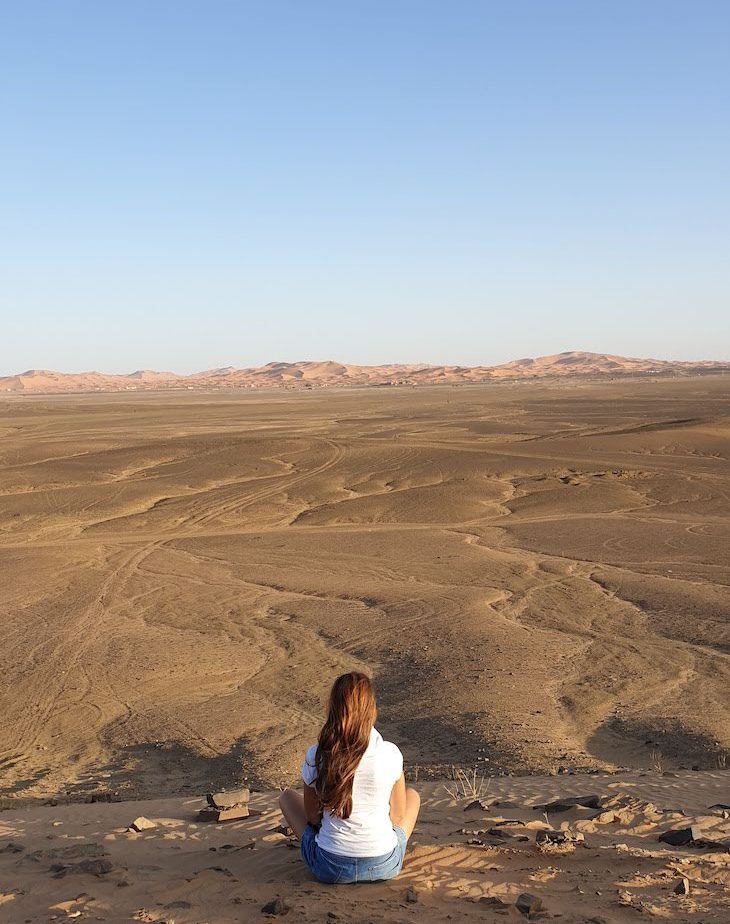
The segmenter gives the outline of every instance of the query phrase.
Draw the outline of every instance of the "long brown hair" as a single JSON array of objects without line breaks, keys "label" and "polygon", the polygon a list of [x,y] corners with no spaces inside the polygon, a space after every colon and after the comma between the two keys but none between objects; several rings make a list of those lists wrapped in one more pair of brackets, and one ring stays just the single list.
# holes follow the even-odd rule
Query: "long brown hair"
[{"label": "long brown hair", "polygon": [[315,787],[322,807],[334,815],[344,819],[349,818],[352,810],[352,789],[355,772],[369,744],[370,735],[378,713],[372,681],[364,673],[350,672],[335,679],[330,695],[327,718],[319,736],[315,761],[317,772]]}]

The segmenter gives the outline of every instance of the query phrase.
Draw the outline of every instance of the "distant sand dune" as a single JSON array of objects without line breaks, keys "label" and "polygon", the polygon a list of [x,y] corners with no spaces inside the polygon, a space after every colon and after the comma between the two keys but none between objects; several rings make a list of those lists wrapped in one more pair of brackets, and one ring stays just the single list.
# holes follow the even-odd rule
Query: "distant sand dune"
[{"label": "distant sand dune", "polygon": [[116,375],[94,372],[73,374],[31,369],[18,375],[0,377],[0,392],[35,394],[183,389],[298,388],[313,388],[349,385],[357,386],[463,384],[502,380],[573,376],[678,375],[730,371],[730,362],[707,361],[685,362],[632,358],[578,351],[572,351],[554,355],[517,360],[499,365],[474,367],[401,364],[374,366],[363,366],[326,361],[272,362],[257,368],[223,367],[185,376],[172,373],[143,370],[126,375]]}]

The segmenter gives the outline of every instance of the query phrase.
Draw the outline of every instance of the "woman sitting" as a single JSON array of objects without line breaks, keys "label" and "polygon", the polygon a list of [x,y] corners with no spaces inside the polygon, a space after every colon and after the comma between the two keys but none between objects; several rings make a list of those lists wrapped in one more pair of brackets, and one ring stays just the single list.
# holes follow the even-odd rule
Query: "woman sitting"
[{"label": "woman sitting", "polygon": [[340,676],[334,683],[330,696],[327,719],[320,733],[318,743],[308,749],[302,769],[304,796],[290,788],[280,794],[280,807],[288,823],[300,838],[302,856],[317,880],[327,883],[348,883],[392,879],[400,873],[408,841],[415,825],[420,805],[419,793],[405,785],[402,754],[396,745],[385,741],[374,727],[377,711],[373,686],[367,675],[353,672]]}]

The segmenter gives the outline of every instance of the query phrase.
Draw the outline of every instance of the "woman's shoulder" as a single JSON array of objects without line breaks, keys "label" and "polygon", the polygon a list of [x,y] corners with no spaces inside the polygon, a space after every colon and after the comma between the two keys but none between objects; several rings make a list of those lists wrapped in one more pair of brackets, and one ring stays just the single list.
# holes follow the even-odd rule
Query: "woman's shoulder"
[{"label": "woman's shoulder", "polygon": [[398,776],[402,773],[403,761],[403,756],[399,747],[394,743],[381,738],[378,750],[380,760],[392,767],[396,771]]}]

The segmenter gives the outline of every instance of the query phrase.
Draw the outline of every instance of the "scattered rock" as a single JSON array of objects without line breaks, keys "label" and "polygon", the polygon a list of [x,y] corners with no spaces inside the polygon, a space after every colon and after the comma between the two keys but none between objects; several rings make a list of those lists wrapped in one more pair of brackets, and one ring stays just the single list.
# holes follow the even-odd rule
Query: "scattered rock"
[{"label": "scattered rock", "polygon": [[137,818],[130,824],[129,829],[136,832],[140,832],[156,828],[157,824],[143,816]]},{"label": "scattered rock", "polygon": [[489,836],[504,839],[509,839],[524,842],[529,841],[529,837],[524,834],[518,834],[511,831],[504,827],[491,827],[486,832]]},{"label": "scattered rock", "polygon": [[107,855],[106,849],[97,843],[91,842],[72,844],[64,847],[40,849],[32,852],[26,856],[33,861],[49,860],[59,860],[63,861],[84,858],[103,857]]},{"label": "scattered rock", "polygon": [[682,895],[688,895],[690,892],[690,881],[686,878],[682,878],[675,886],[673,890],[675,894]]},{"label": "scattered rock", "polygon": [[597,795],[587,795],[583,796],[564,797],[545,804],[539,804],[532,807],[536,811],[558,813],[577,808],[585,808],[597,810],[602,808],[601,801],[601,797]]},{"label": "scattered rock", "polygon": [[405,894],[405,898],[406,902],[413,903],[418,902],[418,894],[416,890],[413,886],[409,886]]},{"label": "scattered rock", "polygon": [[209,806],[218,809],[228,809],[247,804],[250,799],[250,791],[248,787],[243,788],[226,792],[214,793],[209,793],[205,796]]},{"label": "scattered rock", "polygon": [[536,832],[535,839],[536,844],[550,844],[561,845],[571,843],[585,843],[585,837],[581,832],[576,833],[566,830],[557,830],[549,829],[547,830],[541,830]]},{"label": "scattered rock", "polygon": [[265,904],[261,909],[262,913],[273,916],[278,916],[285,915],[289,909],[288,907],[281,898],[278,897]]},{"label": "scattered rock", "polygon": [[543,905],[542,900],[537,896],[527,893],[521,893],[516,900],[515,906],[520,913],[528,917],[531,917],[543,909]]},{"label": "scattered rock", "polygon": [[621,819],[612,811],[603,811],[593,817],[592,821],[601,824],[610,824],[618,822]]},{"label": "scattered rock", "polygon": [[492,804],[482,799],[476,799],[471,802],[464,807],[464,811],[477,810],[488,811]]},{"label": "scattered rock", "polygon": [[246,818],[252,814],[249,809],[248,804],[243,804],[238,806],[234,806],[227,808],[216,808],[209,806],[202,809],[198,812],[197,819],[203,822],[213,822],[218,823]]},{"label": "scattered rock", "polygon": [[5,847],[0,849],[0,853],[10,853],[15,854],[23,852],[26,848],[22,845],[14,842],[9,842]]},{"label": "scattered rock", "polygon": [[113,863],[108,858],[96,858],[92,859],[84,859],[77,864],[78,871],[91,874],[100,877],[111,872],[114,868]]},{"label": "scattered rock", "polygon": [[658,839],[661,842],[666,843],[672,846],[687,846],[692,844],[696,841],[702,840],[702,834],[700,828],[695,826],[678,829],[672,829],[661,834]]},{"label": "scattered rock", "polygon": [[100,877],[109,873],[114,869],[112,862],[107,858],[90,858],[84,859],[77,863],[67,864],[60,863],[52,864],[49,871],[53,873],[53,877],[57,879],[64,878],[66,875],[74,873],[84,873]]}]

